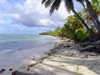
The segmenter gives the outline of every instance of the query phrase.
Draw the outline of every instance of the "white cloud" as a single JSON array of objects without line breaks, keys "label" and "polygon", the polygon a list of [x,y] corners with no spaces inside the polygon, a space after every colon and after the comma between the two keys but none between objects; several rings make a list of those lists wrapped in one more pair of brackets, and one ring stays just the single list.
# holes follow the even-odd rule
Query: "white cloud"
[{"label": "white cloud", "polygon": [[[3,15],[0,15],[0,17],[10,17],[14,19],[15,20],[17,21],[15,22],[22,23],[24,25],[33,27],[44,26],[48,26],[53,25],[57,27],[58,26],[63,25],[65,20],[69,14],[68,12],[67,14],[65,7],[64,9],[64,5],[62,2],[60,9],[51,16],[49,14],[49,8],[45,9],[45,7],[41,4],[41,0],[26,0],[24,4],[25,5],[18,4],[17,2],[17,4],[13,6],[13,3],[10,3],[5,0],[2,0],[1,4],[6,5],[3,7],[7,7],[7,10]],[[9,12],[6,12],[8,11],[9,9]]]},{"label": "white cloud", "polygon": [[54,24],[54,21],[53,21],[49,19],[40,19],[39,22],[41,25],[47,26],[48,24],[48,26]]},{"label": "white cloud", "polygon": [[[59,10],[54,12],[52,15],[53,16],[50,16],[49,11],[50,7],[49,7],[46,9],[44,5],[41,4],[41,0],[0,0],[0,33],[26,33],[24,34],[31,33],[29,34],[33,33],[31,34],[36,33],[37,35],[37,33],[51,30],[55,30],[53,29],[59,26],[60,27],[62,27],[65,22],[66,22],[65,20],[69,15],[70,14],[66,11],[64,3],[61,4]],[[77,9],[75,10],[79,10],[81,6],[78,4],[78,7],[76,2],[74,2]],[[71,14],[73,14],[72,11]]]}]

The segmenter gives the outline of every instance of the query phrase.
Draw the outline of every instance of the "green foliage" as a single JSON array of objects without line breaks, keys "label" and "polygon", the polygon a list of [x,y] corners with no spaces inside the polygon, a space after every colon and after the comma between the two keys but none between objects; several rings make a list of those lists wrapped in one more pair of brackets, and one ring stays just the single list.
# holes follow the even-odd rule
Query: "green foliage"
[{"label": "green foliage", "polygon": [[62,37],[62,33],[61,28],[57,27],[54,31],[52,31],[40,33],[40,35],[46,35],[57,36]]},{"label": "green foliage", "polygon": [[64,25],[64,27],[66,30],[66,34],[67,38],[74,39],[75,37],[75,29],[72,27],[67,23]]},{"label": "green foliage", "polygon": [[93,4],[92,4],[94,8],[96,11],[97,15],[99,15],[100,17],[100,0],[92,0],[93,2]]},{"label": "green foliage", "polygon": [[91,26],[91,28],[93,31],[93,32],[97,34],[99,32],[97,31],[95,26]]},{"label": "green foliage", "polygon": [[77,31],[76,32],[78,41],[79,40],[83,40],[89,36],[90,35],[88,31],[86,29],[82,29]]},{"label": "green foliage", "polygon": [[[91,4],[97,15],[100,16],[100,0],[92,0]],[[85,20],[86,18],[87,23],[92,24],[92,19],[89,14],[88,11],[88,9],[86,7],[83,11],[84,15]]]},{"label": "green foliage", "polygon": [[[52,31],[40,33],[40,35],[48,35],[55,36],[64,37],[75,40],[76,41],[84,40],[86,38],[90,36],[90,34],[86,28],[84,26],[80,20],[74,15],[69,15],[71,16],[68,16],[67,20],[66,18],[67,21],[62,28],[57,27],[54,31]],[[92,19],[91,19],[89,14],[87,8],[82,12],[78,12],[77,14],[89,24],[92,24]],[[98,0],[91,0],[94,2],[92,3],[91,3],[94,9],[96,10],[98,16],[99,14],[100,16],[100,1]],[[92,30],[94,33],[98,33],[95,26],[93,25],[88,25]]]},{"label": "green foliage", "polygon": [[67,29],[66,30],[66,34],[67,38],[73,39],[76,40],[82,40],[86,38],[90,35],[88,31],[84,28],[83,29],[81,28],[76,28],[72,27],[67,23],[66,23],[63,28]]},{"label": "green foliage", "polygon": [[100,11],[100,0],[92,0],[93,7],[96,9],[99,9]]},{"label": "green foliage", "polygon": [[[86,30],[84,26],[81,22],[75,15],[73,15],[69,16],[66,20],[67,20],[67,24],[66,22],[62,28],[57,27],[54,31],[50,32],[45,32],[40,34],[43,35],[50,35],[55,36],[64,37],[72,39],[76,41],[79,40],[77,41],[82,40],[86,38],[90,35],[88,31]],[[78,14],[83,18],[82,15],[83,14],[79,12]]]},{"label": "green foliage", "polygon": [[[64,26],[67,32],[66,35],[68,38],[76,40],[82,40],[89,36],[89,34],[87,30],[86,30],[84,26],[81,22],[75,15],[72,15],[67,18],[67,22]],[[78,16],[79,14],[81,18],[83,18],[82,15],[81,11],[80,13],[79,11]]]}]

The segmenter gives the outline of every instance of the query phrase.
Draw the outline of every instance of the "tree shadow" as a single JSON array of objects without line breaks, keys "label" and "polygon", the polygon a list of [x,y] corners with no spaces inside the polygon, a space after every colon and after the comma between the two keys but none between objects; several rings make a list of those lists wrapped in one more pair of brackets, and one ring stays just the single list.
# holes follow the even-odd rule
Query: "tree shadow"
[{"label": "tree shadow", "polygon": [[[71,58],[70,56],[69,58],[67,58],[64,60],[58,60],[50,59],[48,60],[53,61],[59,63],[63,63],[72,65],[76,65],[82,68],[83,69],[89,70],[95,73],[100,75],[100,60],[98,56],[98,59],[94,59],[97,57],[92,58],[80,59],[82,60],[78,59],[74,59],[74,57]],[[63,56],[64,56],[64,55],[63,54]],[[67,56],[66,55],[66,57],[67,57]],[[69,59],[70,58],[72,59]]]},{"label": "tree shadow", "polygon": [[[81,74],[67,69],[65,68],[63,68],[59,66],[53,65],[51,63],[51,65],[47,63],[48,64],[44,63],[40,63],[37,67],[37,65],[30,69],[32,70],[29,71],[36,71],[34,72],[40,73],[44,75],[81,75]],[[61,62],[60,61],[60,63],[61,63]],[[49,69],[48,70],[48,68],[49,68]]]}]

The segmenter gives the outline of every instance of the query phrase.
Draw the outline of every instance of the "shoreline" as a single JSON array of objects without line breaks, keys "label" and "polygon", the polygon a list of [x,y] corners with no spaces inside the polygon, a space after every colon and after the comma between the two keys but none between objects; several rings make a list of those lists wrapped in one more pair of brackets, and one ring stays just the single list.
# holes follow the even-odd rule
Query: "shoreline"
[{"label": "shoreline", "polygon": [[[100,61],[100,56],[97,56],[96,53],[92,52],[88,53],[90,52],[81,52],[78,50],[80,46],[78,45],[80,44],[75,44],[75,42],[71,40],[70,40],[66,39],[68,40],[63,40],[52,49],[48,52],[46,53],[45,57],[42,57],[38,63],[33,64],[29,65],[27,69],[27,73],[35,73],[33,74],[38,73],[44,75],[66,75],[68,72],[68,75],[100,75],[100,65],[99,67]],[[24,72],[26,71],[21,71]]]},{"label": "shoreline", "polygon": [[[80,46],[79,45],[74,43],[74,41],[66,39],[67,40],[63,39],[65,40],[60,40],[60,42],[56,44],[54,48],[44,54],[44,57],[41,58],[37,61],[36,62],[33,58],[33,63],[28,65],[28,66],[25,67],[17,70],[19,72],[26,73],[30,73],[34,74],[37,73],[45,75],[66,75],[68,72],[68,75],[98,75],[100,74],[99,69],[100,71],[100,68],[97,67],[100,67],[100,66],[97,65],[100,64],[99,59],[100,61],[100,56],[96,56],[96,53],[92,52],[93,53],[86,52],[82,52],[82,53],[78,50]],[[10,74],[11,75],[11,73],[14,71],[11,71]],[[4,75],[3,73],[2,75]]]},{"label": "shoreline", "polygon": [[[59,43],[60,40],[60,38],[57,37],[52,37],[53,38],[53,40],[55,39],[55,41],[52,42],[47,42],[47,44],[45,43],[46,44],[46,48],[44,47],[44,45],[41,45],[39,46],[40,49],[37,50],[38,46],[35,47],[33,48],[26,48],[24,49],[24,48],[21,48],[14,51],[13,51],[14,53],[10,52],[10,54],[13,54],[13,55],[16,53],[18,54],[19,52],[22,52],[20,53],[21,54],[23,55],[22,53],[25,51],[26,52],[28,50],[30,51],[30,50],[35,50],[36,49],[37,51],[35,52],[36,54],[34,55],[34,53],[32,54],[32,52],[31,52],[31,55],[30,55],[31,57],[29,57],[26,62],[27,64],[25,64],[23,63],[23,64],[17,64],[18,65],[18,67],[15,65],[15,67],[13,66],[14,64],[12,64],[12,66],[8,66],[6,67],[5,64],[4,67],[2,68],[2,64],[0,68],[0,75],[11,75],[11,74],[13,71],[19,70],[25,68],[25,70],[28,64],[30,64],[33,63],[34,61],[38,61],[39,59],[45,55],[46,52],[49,52],[51,49],[54,48],[54,46],[58,43]],[[10,60],[6,58],[5,60],[5,62],[6,60]],[[27,56],[25,56],[25,54],[24,55],[25,57],[27,57]],[[10,62],[7,63],[8,65]],[[41,52],[41,50],[44,50]],[[43,46],[44,48],[41,47]],[[50,38],[51,36],[49,36]],[[38,53],[38,55],[36,55]],[[20,60],[17,60],[20,61]],[[8,55],[8,53],[7,54]],[[10,56],[10,57],[12,57]],[[52,40],[51,40],[52,41]],[[33,52],[34,52],[34,51]],[[29,53],[28,53],[29,54]],[[35,56],[36,55],[36,56]],[[39,57],[38,56],[39,56]],[[32,58],[31,58],[32,57]],[[16,59],[16,58],[15,58]],[[26,59],[26,58],[25,58]]]},{"label": "shoreline", "polygon": [[57,44],[56,42],[54,48],[50,49],[49,51],[44,53],[44,56],[39,59],[39,60],[32,64],[29,64],[27,70],[28,72],[30,69],[30,68],[40,63],[41,63],[47,58],[53,54],[55,54],[59,48],[59,46],[60,48],[63,43],[64,41],[65,43],[65,40],[61,40],[60,38],[60,42]]}]

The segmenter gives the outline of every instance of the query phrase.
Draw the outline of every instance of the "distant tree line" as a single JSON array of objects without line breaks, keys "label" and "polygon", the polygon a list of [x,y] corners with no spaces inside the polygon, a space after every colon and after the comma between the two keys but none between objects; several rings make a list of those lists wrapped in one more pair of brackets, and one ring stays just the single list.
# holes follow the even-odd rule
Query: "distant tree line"
[{"label": "distant tree line", "polygon": [[[76,40],[83,40],[87,38],[87,37],[91,37],[92,39],[96,39],[96,35],[98,35],[99,38],[100,34],[100,22],[98,17],[100,17],[100,0],[91,0],[91,2],[88,0],[75,0],[81,3],[83,5],[84,9],[82,12],[76,12],[74,8],[73,0],[64,0],[65,6],[69,12],[71,11],[75,14],[73,15],[68,16],[67,20],[66,18],[67,21],[62,28],[57,27],[59,28],[57,28],[53,31],[48,32],[40,33],[40,35],[49,35],[56,36],[65,37]],[[51,14],[55,11],[53,10],[58,10],[59,7],[62,1],[63,0],[42,0],[42,2],[45,6],[46,7],[51,6],[50,13]],[[86,5],[83,4],[86,3]]]}]

